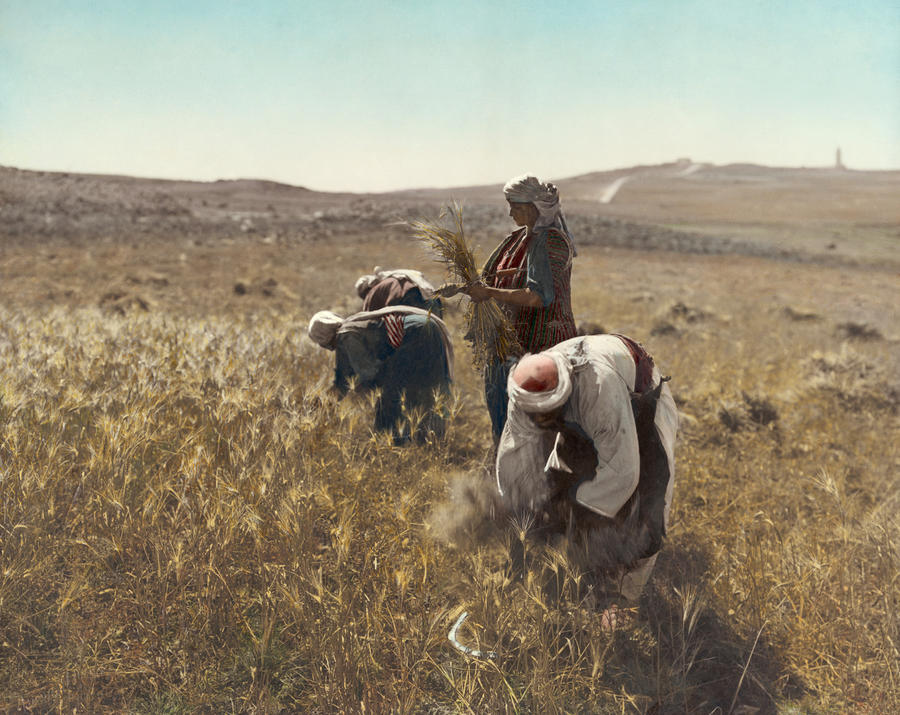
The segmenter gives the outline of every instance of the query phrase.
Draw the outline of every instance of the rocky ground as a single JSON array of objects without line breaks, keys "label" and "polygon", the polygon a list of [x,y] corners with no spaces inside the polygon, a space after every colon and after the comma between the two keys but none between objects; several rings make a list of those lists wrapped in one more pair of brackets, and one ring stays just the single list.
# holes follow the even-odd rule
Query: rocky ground
[{"label": "rocky ground", "polygon": [[[482,257],[511,226],[500,186],[429,189],[382,194],[335,194],[258,180],[191,182],[27,171],[0,167],[0,300],[11,306],[98,306],[112,311],[139,310],[301,309],[340,299],[358,273],[392,262],[414,264],[439,282],[443,277],[418,246],[412,247],[407,220],[438,217],[441,207],[458,200],[463,207],[466,228]],[[586,175],[558,182],[569,223],[582,254],[574,270],[576,283],[600,281],[628,294],[645,292],[675,300],[687,294],[702,303],[722,303],[732,293],[762,304],[778,295],[789,310],[833,314],[845,323],[872,324],[883,336],[896,334],[900,288],[900,172],[862,172],[673,164]],[[609,204],[600,200],[606,186],[627,178]]]},{"label": "rocky ground", "polygon": [[[703,167],[686,175],[678,164],[586,175],[559,182],[569,222],[580,243],[646,250],[757,255],[831,263],[897,262],[900,227],[900,172],[837,172],[833,170],[777,170],[760,167]],[[462,202],[470,231],[503,232],[508,225],[500,186],[424,190],[377,194],[331,194],[260,180],[219,181],[210,183],[27,171],[0,167],[0,245],[94,241],[135,242],[151,238],[223,239],[250,235],[273,242],[293,243],[388,230],[403,232],[397,222],[434,215],[452,199]],[[610,203],[601,203],[603,188],[624,175],[629,180]],[[801,239],[818,235],[820,246]]]}]

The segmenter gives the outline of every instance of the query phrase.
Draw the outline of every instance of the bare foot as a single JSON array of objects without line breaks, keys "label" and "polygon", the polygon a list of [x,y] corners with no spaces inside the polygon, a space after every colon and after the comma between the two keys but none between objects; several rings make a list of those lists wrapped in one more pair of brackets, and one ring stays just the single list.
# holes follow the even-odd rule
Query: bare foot
[{"label": "bare foot", "polygon": [[603,611],[600,622],[601,629],[606,632],[611,632],[630,625],[636,619],[635,609],[630,609],[621,608],[616,604],[612,604]]}]

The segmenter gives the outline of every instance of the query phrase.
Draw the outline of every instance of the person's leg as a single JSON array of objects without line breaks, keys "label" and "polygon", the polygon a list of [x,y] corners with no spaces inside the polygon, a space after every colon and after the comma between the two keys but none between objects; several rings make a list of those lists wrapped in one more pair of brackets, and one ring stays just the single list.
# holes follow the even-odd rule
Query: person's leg
[{"label": "person's leg", "polygon": [[651,556],[640,560],[635,567],[622,573],[616,581],[617,591],[610,595],[610,601],[601,614],[600,623],[601,630],[612,631],[629,626],[637,617],[638,603],[642,592],[652,573],[657,557],[657,553]]},{"label": "person's leg", "polygon": [[[654,423],[664,455],[660,466],[664,471],[668,467],[668,481],[666,486],[663,516],[663,523],[667,526],[671,505],[674,480],[674,446],[678,424],[677,410],[667,383],[663,384],[656,408]],[[636,562],[633,568],[624,572],[619,580],[619,593],[629,601],[637,601],[652,573],[659,552]],[[659,381],[659,371],[654,368],[653,380],[657,385]]]},{"label": "person's leg", "polygon": [[669,480],[666,491],[665,502],[665,524],[668,529],[668,519],[673,497],[675,469],[675,459],[674,450],[678,426],[678,412],[668,384],[664,384],[662,389],[657,407],[654,423],[657,429],[662,446],[665,451],[669,467]]},{"label": "person's leg", "polygon": [[436,328],[423,329],[416,343],[414,351],[417,357],[414,372],[406,390],[406,405],[408,409],[416,411],[419,417],[415,432],[415,439],[420,442],[424,442],[430,433],[439,438],[444,435],[446,418],[450,415],[448,403],[450,394],[446,356],[442,340]]},{"label": "person's leg", "polygon": [[447,360],[444,346],[439,329],[433,322],[423,316],[412,316],[404,320],[405,332],[402,343],[391,357],[388,366],[390,375],[385,380],[395,386],[398,394],[397,418],[403,422],[403,435],[411,436],[408,416],[402,416],[398,396],[404,394],[406,408],[420,413],[421,420],[416,427],[416,439],[422,441],[429,432],[443,434],[443,415],[435,414],[435,391],[449,393]]},{"label": "person's leg", "polygon": [[418,410],[421,416],[417,426],[415,438],[420,442],[424,442],[430,434],[439,439],[444,436],[446,429],[446,423],[450,413],[449,403],[450,399],[449,383],[444,376],[436,376],[426,383],[422,394],[413,401],[408,400],[408,404]]},{"label": "person's leg", "polygon": [[623,573],[619,581],[619,593],[627,600],[631,602],[635,602],[639,600],[642,592],[652,573],[658,554],[658,553],[644,559],[639,560],[634,568]]},{"label": "person's leg", "polygon": [[376,403],[374,427],[375,431],[382,431],[393,430],[395,437],[399,436],[397,424],[401,417],[401,393],[396,384],[386,384],[383,387]]},{"label": "person's leg", "polygon": [[484,373],[485,398],[492,424],[492,431],[495,443],[499,442],[506,421],[508,397],[506,387],[509,373],[514,362],[509,361],[503,362],[493,362],[486,366]]}]

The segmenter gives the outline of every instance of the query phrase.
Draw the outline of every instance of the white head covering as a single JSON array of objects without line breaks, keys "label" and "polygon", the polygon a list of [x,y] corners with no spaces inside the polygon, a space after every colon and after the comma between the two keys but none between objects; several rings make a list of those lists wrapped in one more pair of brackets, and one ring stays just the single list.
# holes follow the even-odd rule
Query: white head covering
[{"label": "white head covering", "polygon": [[360,298],[364,298],[368,292],[374,285],[375,283],[379,281],[379,277],[374,274],[368,274],[359,277],[355,284],[355,290]]},{"label": "white head covering", "polygon": [[334,349],[334,340],[339,329],[342,325],[344,321],[339,315],[330,311],[319,311],[311,317],[308,327],[308,334],[311,339],[322,347],[330,349]]},{"label": "white head covering", "polygon": [[572,366],[568,358],[560,353],[553,351],[548,351],[541,354],[553,359],[556,365],[558,378],[558,383],[554,389],[538,392],[534,392],[521,388],[513,377],[514,371],[510,371],[507,386],[507,391],[510,403],[518,409],[527,413],[545,413],[553,411],[565,404],[572,392]]},{"label": "white head covering", "polygon": [[541,182],[535,175],[525,174],[508,181],[504,187],[504,195],[508,201],[519,203],[534,203],[541,212],[541,214],[558,211],[559,200],[557,187],[549,182]]},{"label": "white head covering", "polygon": [[507,385],[509,404],[507,419],[498,447],[496,466],[497,489],[507,505],[514,509],[537,509],[546,502],[550,495],[548,483],[544,473],[546,457],[543,453],[542,437],[543,430],[530,418],[529,413],[546,413],[563,406],[572,394],[572,366],[568,358],[558,352],[548,351],[539,354],[553,359],[557,369],[558,382],[555,388],[539,392],[531,392],[520,387],[513,377],[514,370],[510,372]]},{"label": "white head covering", "polygon": [[541,182],[536,176],[528,174],[509,180],[504,187],[504,194],[507,201],[514,203],[531,203],[537,208],[539,215],[533,228],[537,229],[553,227],[561,231],[569,243],[572,249],[572,256],[575,255],[574,243],[560,206],[557,186],[549,182]]}]

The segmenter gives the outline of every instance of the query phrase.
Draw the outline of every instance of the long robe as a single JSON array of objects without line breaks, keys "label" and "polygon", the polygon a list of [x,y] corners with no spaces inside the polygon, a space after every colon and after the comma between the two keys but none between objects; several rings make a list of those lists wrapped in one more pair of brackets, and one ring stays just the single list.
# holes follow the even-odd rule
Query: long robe
[{"label": "long robe", "polygon": [[[626,566],[620,574],[623,594],[630,598],[639,593],[655,562],[656,554],[644,557],[650,537],[646,530],[640,532],[640,542],[636,541],[628,529],[641,526],[636,523],[639,505],[633,499],[639,480],[641,465],[637,430],[631,402],[636,375],[635,359],[621,338],[612,335],[581,336],[563,342],[546,351],[562,354],[572,367],[572,392],[562,409],[560,420],[588,440],[596,455],[591,474],[578,474],[571,495],[575,504],[598,516],[611,529],[601,540],[599,528],[584,535],[590,548],[615,550],[613,555],[597,554],[598,561],[607,564],[620,561]],[[548,505],[553,495],[552,471],[567,469],[559,454],[559,436],[541,428],[511,399],[508,418],[498,446],[496,466],[497,487],[511,509],[540,511]],[[660,373],[654,368],[651,386],[660,388],[653,423],[668,464],[668,480],[665,484],[663,528],[667,528],[674,484],[674,448],[678,423],[677,411],[667,383],[660,385]],[[609,537],[619,527],[626,540],[614,545]]]}]

